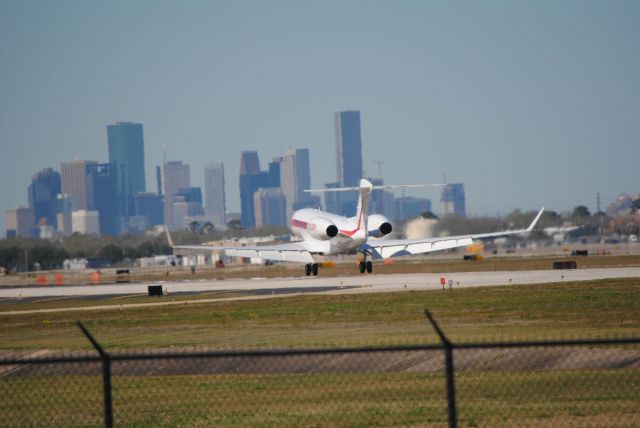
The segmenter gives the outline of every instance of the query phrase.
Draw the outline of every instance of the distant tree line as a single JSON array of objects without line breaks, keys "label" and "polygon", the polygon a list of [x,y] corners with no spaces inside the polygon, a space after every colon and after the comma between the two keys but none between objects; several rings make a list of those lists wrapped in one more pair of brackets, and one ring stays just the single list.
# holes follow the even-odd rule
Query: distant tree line
[{"label": "distant tree line", "polygon": [[98,237],[79,234],[73,234],[72,236],[56,241],[40,239],[11,238],[0,241],[0,266],[8,270],[29,271],[40,269],[44,270],[61,268],[66,259],[99,259],[113,265],[138,258],[164,254],[171,254],[171,249],[167,244],[165,238],[129,236],[115,237]]},{"label": "distant tree line", "polygon": [[[517,208],[502,218],[489,217],[463,218],[455,216],[448,216],[441,218],[435,228],[437,234],[459,235],[498,231],[512,229],[519,229],[528,227],[535,215],[535,211],[524,212]],[[581,205],[576,207],[571,211],[562,214],[552,210],[545,210],[536,226],[533,237],[543,238],[542,229],[549,227],[558,227],[568,224],[596,231],[600,228],[608,228],[610,218],[602,212],[592,214],[587,207]]]},{"label": "distant tree line", "polygon": [[[113,266],[127,264],[138,258],[173,254],[164,234],[157,236],[143,236],[125,235],[117,237],[100,237],[78,234],[58,240],[14,238],[0,240],[0,266],[10,271],[32,271],[38,269],[46,270],[61,268],[66,259],[96,259],[101,260]],[[208,242],[252,236],[273,236],[289,235],[288,229],[281,227],[267,227],[248,230],[240,226],[239,222],[230,222],[227,230],[223,232],[212,227],[196,227],[190,224],[190,228],[172,233],[172,237],[176,243],[189,243],[198,244]]]}]

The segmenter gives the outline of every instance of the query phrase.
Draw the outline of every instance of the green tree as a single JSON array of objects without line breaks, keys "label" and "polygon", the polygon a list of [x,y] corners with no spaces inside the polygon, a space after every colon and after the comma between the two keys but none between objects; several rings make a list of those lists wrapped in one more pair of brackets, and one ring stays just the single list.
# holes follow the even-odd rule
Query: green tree
[{"label": "green tree", "polygon": [[34,263],[38,263],[42,269],[49,270],[58,268],[62,266],[64,260],[68,258],[68,253],[62,248],[58,247],[47,241],[40,241],[42,242],[37,242],[33,249],[31,249],[29,257],[30,264],[32,267]]},{"label": "green tree", "polygon": [[141,257],[152,257],[158,253],[158,248],[157,244],[151,241],[146,241],[139,244],[136,248],[136,253]]},{"label": "green tree", "polygon": [[555,211],[549,210],[545,210],[542,215],[539,221],[539,226],[536,228],[554,227],[561,226],[563,222],[562,217]]},{"label": "green tree", "polygon": [[576,225],[584,225],[588,223],[591,216],[589,209],[585,206],[580,205],[575,207],[572,212],[571,217],[571,221]]},{"label": "green tree", "polygon": [[13,270],[17,268],[22,259],[22,251],[16,246],[9,247],[4,247],[0,248],[0,265],[8,270]]},{"label": "green tree", "polygon": [[103,247],[100,251],[100,257],[108,261],[112,264],[118,263],[124,259],[124,251],[121,247],[112,244],[108,244]]},{"label": "green tree", "polygon": [[[531,213],[526,213],[519,209],[515,209],[510,213],[506,215],[504,220],[509,228],[518,229],[522,228],[526,228],[530,223],[533,217],[532,217]],[[535,216],[535,214],[532,215]]]},{"label": "green tree", "polygon": [[96,258],[100,256],[101,249],[104,243],[104,238],[101,238],[93,236],[74,233],[63,241],[63,246],[71,258]]}]

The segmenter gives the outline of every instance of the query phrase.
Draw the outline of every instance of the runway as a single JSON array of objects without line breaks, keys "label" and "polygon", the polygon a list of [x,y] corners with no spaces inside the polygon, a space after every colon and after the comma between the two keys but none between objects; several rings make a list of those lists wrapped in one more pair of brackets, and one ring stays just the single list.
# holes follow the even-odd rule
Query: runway
[{"label": "runway", "polygon": [[0,299],[29,298],[48,298],[76,296],[105,296],[147,294],[149,285],[162,284],[166,293],[188,293],[262,290],[262,294],[268,291],[295,289],[295,293],[303,293],[307,290],[317,292],[334,293],[381,292],[405,290],[425,290],[442,289],[441,278],[444,278],[447,289],[451,283],[452,288],[549,283],[567,281],[581,281],[614,278],[625,278],[640,277],[640,268],[610,268],[588,269],[482,272],[392,274],[383,275],[365,274],[356,276],[263,278],[189,281],[94,285],[7,287],[0,289]]}]

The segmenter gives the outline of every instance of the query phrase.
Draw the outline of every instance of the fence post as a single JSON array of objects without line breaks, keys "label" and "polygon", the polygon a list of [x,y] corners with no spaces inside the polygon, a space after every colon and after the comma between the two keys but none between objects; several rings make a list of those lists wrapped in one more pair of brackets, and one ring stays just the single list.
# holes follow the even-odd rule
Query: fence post
[{"label": "fence post", "polygon": [[103,390],[104,412],[104,424],[105,428],[113,428],[112,398],[111,377],[111,361],[109,355],[82,323],[78,321],[77,324],[87,338],[92,344],[100,356],[102,362],[103,374]]},{"label": "fence post", "polygon": [[457,415],[455,393],[455,385],[453,355],[454,344],[450,342],[429,311],[425,309],[425,315],[430,322],[440,339],[445,348],[445,360],[446,380],[447,398],[448,406],[449,428],[457,428]]}]

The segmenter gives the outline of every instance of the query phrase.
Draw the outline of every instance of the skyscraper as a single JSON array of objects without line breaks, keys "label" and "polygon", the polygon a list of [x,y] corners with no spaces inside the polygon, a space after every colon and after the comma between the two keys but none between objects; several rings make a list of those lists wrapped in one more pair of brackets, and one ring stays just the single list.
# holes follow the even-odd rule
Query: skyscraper
[{"label": "skyscraper", "polygon": [[363,176],[362,149],[361,136],[360,111],[343,111],[335,113],[335,131],[337,158],[337,174],[339,185],[345,187],[358,186],[359,181]]},{"label": "skyscraper", "polygon": [[178,194],[183,189],[191,187],[190,174],[190,169],[188,164],[183,164],[182,161],[170,161],[163,164],[161,169],[162,173],[162,182],[164,213],[164,220],[168,227],[172,230],[183,226],[183,218],[174,218],[173,211],[174,196]]},{"label": "skyscraper", "polygon": [[278,188],[260,188],[254,194],[254,202],[256,227],[273,226],[286,226],[287,220],[286,210],[287,204],[286,199],[282,191]]},{"label": "skyscraper", "polygon": [[453,214],[464,219],[466,216],[465,193],[463,183],[451,183],[444,186],[441,196],[441,201],[443,205],[443,215],[449,215]]},{"label": "skyscraper", "polygon": [[88,165],[94,165],[98,163],[94,161],[85,161],[76,159],[71,161],[62,163],[61,166],[62,192],[72,197],[75,201],[77,210],[89,210],[92,202],[90,199],[93,194],[92,185],[87,179],[87,171]]},{"label": "skyscraper", "polygon": [[[335,113],[335,130],[337,161],[337,174],[338,182],[341,187],[350,187],[359,185],[359,181],[363,176],[362,147],[361,136],[360,111],[342,111]],[[357,195],[353,192],[347,192],[337,195],[338,209],[338,213],[343,215],[350,216],[355,215]]]},{"label": "skyscraper", "polygon": [[258,155],[257,151],[242,151],[241,154],[240,171],[240,175],[247,175],[258,174],[260,171],[260,167]]},{"label": "skyscraper", "polygon": [[134,196],[134,207],[135,215],[138,216],[145,217],[145,222],[147,226],[152,226],[164,224],[163,209],[163,205],[162,196],[152,193],[139,193]]},{"label": "skyscraper", "polygon": [[87,182],[87,205],[88,209],[98,211],[99,215],[99,224],[100,234],[114,236],[120,232],[116,202],[117,196],[117,179],[115,169],[115,165],[110,163],[91,163],[86,166]]},{"label": "skyscraper", "polygon": [[[334,213],[339,213],[340,202],[339,195],[344,192],[324,192],[324,209],[329,212]],[[330,183],[326,183],[325,186],[326,189],[332,189],[340,187],[340,184],[337,182],[332,182]]]},{"label": "skyscraper", "polygon": [[294,210],[294,205],[300,206],[298,204],[310,199],[308,194],[303,191],[310,188],[310,180],[309,149],[290,149],[285,152],[280,165],[280,186],[287,202],[287,209],[286,211],[287,217],[291,217]]},{"label": "skyscraper", "polygon": [[225,191],[224,168],[223,163],[211,162],[204,165],[204,184],[206,207],[206,214],[211,217],[212,223],[218,227],[224,227],[226,224],[226,204]]},{"label": "skyscraper", "polygon": [[303,191],[311,188],[310,162],[309,149],[296,149],[296,175],[297,181],[296,186],[297,198],[297,202],[308,200],[310,195]]},{"label": "skyscraper", "polygon": [[241,222],[243,226],[250,228],[255,227],[254,194],[259,188],[265,188],[270,187],[272,181],[269,172],[264,171],[260,171],[260,167],[258,155],[257,151],[241,151],[240,174],[240,188],[241,210]]},{"label": "skyscraper", "polygon": [[33,211],[24,207],[20,207],[13,209],[5,210],[5,222],[6,238],[19,237],[29,238],[35,236],[35,224]]},{"label": "skyscraper", "polygon": [[281,180],[281,165],[283,158],[281,157],[274,157],[272,161],[269,164],[269,170],[268,172],[269,176],[269,180],[268,187],[280,187],[281,185],[280,178]]},{"label": "skyscraper", "polygon": [[56,217],[57,209],[57,197],[61,192],[61,175],[56,171],[51,168],[46,168],[33,175],[28,190],[29,209],[33,211],[35,216],[35,224],[45,223],[57,228],[57,221]]},{"label": "skyscraper", "polygon": [[190,187],[186,188],[182,188],[174,197],[174,219],[180,224],[184,224],[184,218],[175,217],[175,206],[176,202],[186,202],[187,212],[186,216],[192,217],[195,216],[202,216],[204,212],[202,200],[202,192],[200,187]]},{"label": "skyscraper", "polygon": [[125,217],[129,215],[132,199],[135,194],[141,192],[145,192],[145,176],[143,128],[142,124],[126,122],[118,122],[115,124],[107,126],[109,162],[115,165],[117,181],[117,210],[119,215]]},{"label": "skyscraper", "polygon": [[[394,196],[392,192],[380,189],[372,190],[370,201],[369,213],[373,214],[374,213],[383,215],[390,219],[395,218],[395,207]],[[379,178],[369,178],[369,181],[375,186],[380,186],[384,185],[384,181]]]}]

